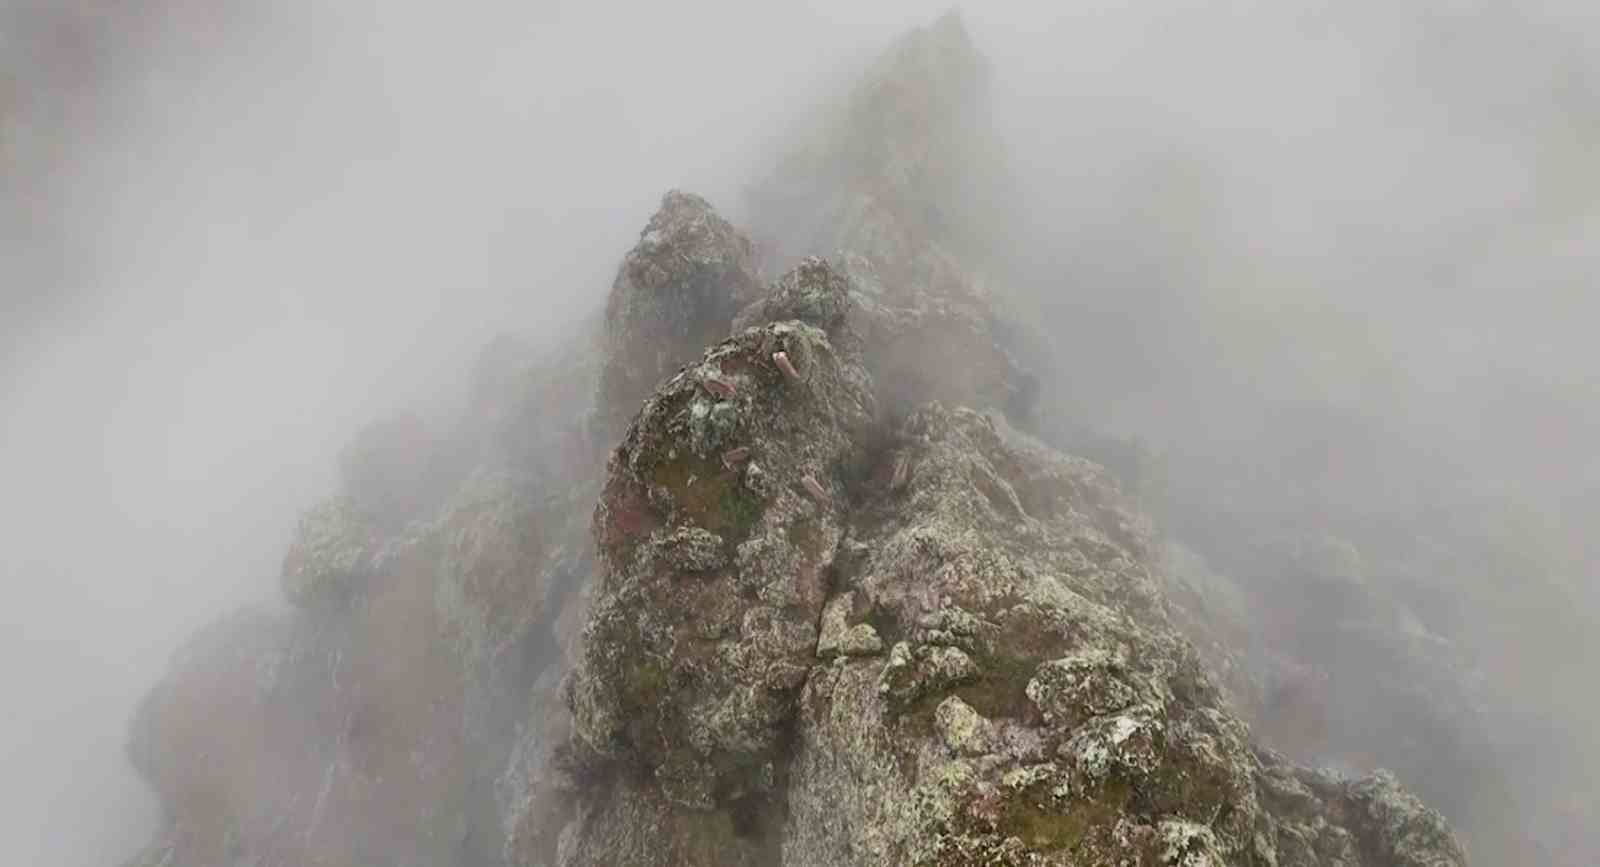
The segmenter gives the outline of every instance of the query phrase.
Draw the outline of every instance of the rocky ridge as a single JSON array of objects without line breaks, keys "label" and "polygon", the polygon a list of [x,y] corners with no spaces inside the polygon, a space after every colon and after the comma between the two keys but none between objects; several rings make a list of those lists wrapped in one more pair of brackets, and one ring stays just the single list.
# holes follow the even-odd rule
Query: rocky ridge
[{"label": "rocky ridge", "polygon": [[459,432],[434,439],[406,420],[375,426],[346,454],[344,492],[308,512],[284,565],[289,613],[246,611],[196,636],[137,716],[129,752],[168,806],[168,825],[135,864],[783,865],[1460,865],[1466,858],[1444,820],[1380,771],[1355,780],[1297,766],[1255,740],[1217,666],[1232,656],[1217,619],[1174,595],[1155,532],[1106,470],[1030,436],[1038,385],[1013,354],[1000,300],[953,253],[973,239],[936,214],[960,212],[967,190],[934,182],[976,145],[962,137],[984,66],[953,16],[898,43],[846,102],[903,111],[863,132],[856,107],[783,171],[808,195],[755,209],[758,226],[792,225],[796,209],[824,214],[794,265],[771,281],[756,273],[749,241],[700,197],[672,191],[621,264],[601,321],[554,354],[536,356],[502,343],[486,356],[472,411]]}]

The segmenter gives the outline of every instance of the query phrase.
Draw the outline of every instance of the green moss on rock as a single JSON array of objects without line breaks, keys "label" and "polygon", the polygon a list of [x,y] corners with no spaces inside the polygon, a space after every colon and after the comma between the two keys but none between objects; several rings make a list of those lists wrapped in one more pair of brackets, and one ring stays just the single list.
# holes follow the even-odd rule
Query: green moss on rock
[{"label": "green moss on rock", "polygon": [[286,599],[293,605],[306,607],[347,602],[359,591],[362,580],[369,574],[371,560],[376,553],[380,538],[378,531],[367,515],[349,497],[336,497],[321,502],[302,515],[283,563],[281,585]]}]

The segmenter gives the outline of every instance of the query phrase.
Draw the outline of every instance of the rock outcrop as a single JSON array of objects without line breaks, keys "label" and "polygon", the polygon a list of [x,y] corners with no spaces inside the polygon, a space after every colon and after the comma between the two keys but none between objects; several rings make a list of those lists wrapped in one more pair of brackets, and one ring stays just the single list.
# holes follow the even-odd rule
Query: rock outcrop
[{"label": "rock outcrop", "polygon": [[[1270,753],[1259,753],[1196,653],[1171,624],[1154,565],[1149,529],[1099,467],[1054,453],[993,415],[931,402],[903,416],[871,413],[874,370],[841,360],[824,333],[803,321],[755,326],[749,327],[670,379],[646,404],[617,454],[595,519],[604,573],[571,693],[587,783],[561,864],[1312,864],[1465,863],[1444,822],[1381,775],[1353,783],[1295,768]],[[808,261],[776,284],[769,309],[785,312],[807,274],[819,293],[834,283],[825,266]],[[805,336],[806,388],[765,363],[781,337]],[[719,439],[709,437],[712,404],[742,396]],[[748,506],[749,474],[773,462]],[[639,825],[671,830],[652,846]]]},{"label": "rock outcrop", "polygon": [[1456,867],[1466,860],[1446,823],[1381,771],[1354,780],[1297,766],[1258,742],[1231,696],[1232,634],[1211,611],[1176,592],[1158,535],[1108,471],[1031,437],[1037,381],[1014,357],[998,293],[956,259],[978,236],[948,219],[972,189],[951,182],[977,147],[965,131],[981,112],[982,62],[953,16],[900,42],[781,176],[806,192],[756,214],[764,232],[811,208],[820,234],[793,230],[795,261],[768,286],[756,275],[751,243],[698,196],[670,192],[621,266],[602,319],[552,354],[501,340],[486,355],[461,429],[434,437],[409,420],[369,429],[345,455],[345,490],[307,513],[283,565],[288,612],[240,614],[199,635],[142,707],[130,750],[169,808],[167,828],[137,864],[606,865],[1225,865]]},{"label": "rock outcrop", "polygon": [[[595,518],[604,573],[585,637],[584,663],[574,689],[578,731],[586,747],[604,756],[640,765],[661,781],[671,801],[710,807],[715,792],[734,798],[770,785],[775,750],[814,655],[832,555],[841,534],[843,478],[861,463],[861,435],[873,418],[862,369],[839,355],[824,333],[796,321],[746,330],[672,378],[649,400],[618,450]],[[787,357],[792,378],[772,360]]]},{"label": "rock outcrop", "polygon": [[601,409],[624,424],[633,410],[667,374],[725,333],[726,324],[743,304],[755,298],[761,284],[754,262],[754,250],[749,240],[718,215],[705,200],[691,193],[670,191],[640,236],[638,244],[624,257],[606,304],[605,328],[606,358],[601,374]]},{"label": "rock outcrop", "polygon": [[134,726],[129,755],[160,794],[169,814],[164,832],[135,864],[503,864],[508,823],[531,794],[522,767],[508,780],[508,761],[547,729],[532,707],[557,708],[563,627],[569,628],[594,562],[587,517],[604,464],[592,420],[600,355],[582,332],[553,359],[501,340],[481,365],[468,415],[450,436],[427,436],[414,416],[366,428],[343,454],[344,490],[306,512],[284,559],[282,584],[289,611],[244,611],[209,628],[179,654],[166,678],[146,699]]}]

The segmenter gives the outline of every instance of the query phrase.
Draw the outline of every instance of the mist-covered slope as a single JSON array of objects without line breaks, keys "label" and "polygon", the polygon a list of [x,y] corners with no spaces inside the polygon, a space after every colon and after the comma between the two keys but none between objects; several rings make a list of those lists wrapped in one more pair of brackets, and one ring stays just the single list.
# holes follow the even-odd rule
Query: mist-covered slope
[{"label": "mist-covered slope", "polygon": [[[1042,380],[1097,377],[1096,369],[1062,368],[1050,334],[1033,330],[1037,297],[989,276],[1006,257],[1005,202],[1019,191],[986,122],[986,63],[954,15],[900,38],[858,84],[808,121],[772,174],[752,184],[745,229],[690,192],[668,192],[584,326],[559,346],[534,349],[508,337],[485,348],[463,418],[446,431],[404,414],[369,426],[341,455],[342,489],[307,511],[283,563],[285,609],[239,611],[193,637],[133,720],[130,757],[162,798],[168,820],[135,865],[294,864],[575,865],[846,864],[1455,865],[1468,859],[1440,808],[1485,851],[1535,857],[1468,664],[1412,612],[1432,596],[1381,580],[1340,526],[1296,526],[1233,507],[1203,470],[1156,475],[1153,457],[1066,414]],[[1508,793],[1489,811],[1477,797],[1444,803],[1452,786]]]}]

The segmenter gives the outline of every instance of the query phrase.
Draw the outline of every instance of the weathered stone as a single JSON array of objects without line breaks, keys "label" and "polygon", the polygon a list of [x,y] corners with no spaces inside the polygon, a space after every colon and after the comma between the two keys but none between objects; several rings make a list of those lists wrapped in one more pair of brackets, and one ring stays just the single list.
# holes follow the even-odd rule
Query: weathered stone
[{"label": "weathered stone", "polygon": [[869,623],[860,623],[849,628],[841,638],[837,647],[839,653],[846,656],[862,656],[879,654],[883,649],[883,643],[875,628]]},{"label": "weathered stone", "polygon": [[[822,582],[841,533],[838,506],[806,495],[801,479],[828,478],[854,461],[860,436],[874,413],[864,371],[833,348],[824,332],[804,323],[786,322],[747,330],[707,351],[702,360],[666,383],[646,403],[614,457],[594,523],[605,569],[586,635],[584,660],[574,685],[575,730],[592,750],[649,769],[667,800],[690,807],[709,808],[743,792],[757,791],[815,654],[826,589]],[[737,385],[727,403],[736,407],[736,422],[712,442],[696,428],[704,368]],[[730,446],[761,454],[762,485],[752,490],[720,458]],[[802,360],[808,378],[798,391],[762,360],[779,348]],[[695,567],[690,579],[658,569],[656,563]],[[707,623],[738,623],[738,629],[700,627]],[[584,826],[583,835],[611,833],[605,828]],[[747,480],[756,463],[743,467]],[[685,629],[701,639],[685,640]]]},{"label": "weathered stone", "polygon": [[607,303],[605,325],[606,359],[600,378],[601,407],[610,428],[618,431],[656,385],[699,355],[704,347],[723,336],[737,311],[756,297],[761,283],[754,266],[751,243],[698,196],[674,190],[667,195],[620,266]]},{"label": "weathered stone", "polygon": [[[899,437],[918,469],[899,491],[883,488],[887,516],[861,539],[870,551],[850,592],[853,615],[915,628],[884,657],[839,660],[811,676],[800,705],[800,746],[791,766],[785,864],[1190,864],[1278,863],[1278,849],[1306,837],[1313,852],[1336,851],[1339,840],[1362,841],[1384,824],[1352,813],[1349,790],[1305,796],[1280,820],[1281,798],[1263,799],[1270,777],[1248,744],[1248,736],[1151,596],[1158,595],[1148,569],[1138,568],[1141,539],[1092,467],[1061,458],[983,415],[933,406],[910,417]],[[1419,835],[1419,848],[1446,864],[1464,864],[1451,839]]]},{"label": "weathered stone", "polygon": [[1102,648],[1043,663],[1029,682],[1026,691],[1027,696],[1040,710],[1046,723],[1058,723],[1071,727],[1098,716],[1119,711],[1129,706],[1137,698],[1134,690],[1118,678],[1117,670],[1122,666],[1113,654]]},{"label": "weathered stone", "polygon": [[651,536],[650,545],[660,556],[662,560],[676,569],[688,572],[708,572],[725,566],[728,562],[723,537],[699,527],[690,526],[657,531]]},{"label": "weathered stone", "polygon": [[935,710],[934,722],[946,746],[958,755],[976,756],[987,752],[991,749],[994,738],[991,724],[956,695],[951,695],[942,701]]},{"label": "weathered stone", "polygon": [[302,515],[282,566],[281,585],[286,599],[292,604],[305,607],[348,602],[361,590],[360,585],[370,573],[372,559],[377,553],[379,534],[369,518],[348,497],[336,497],[318,504]]},{"label": "weathered stone", "polygon": [[848,279],[821,257],[806,257],[776,282],[765,296],[739,313],[733,322],[734,333],[772,322],[799,320],[823,330],[834,340],[840,339],[847,325],[852,305]]}]

